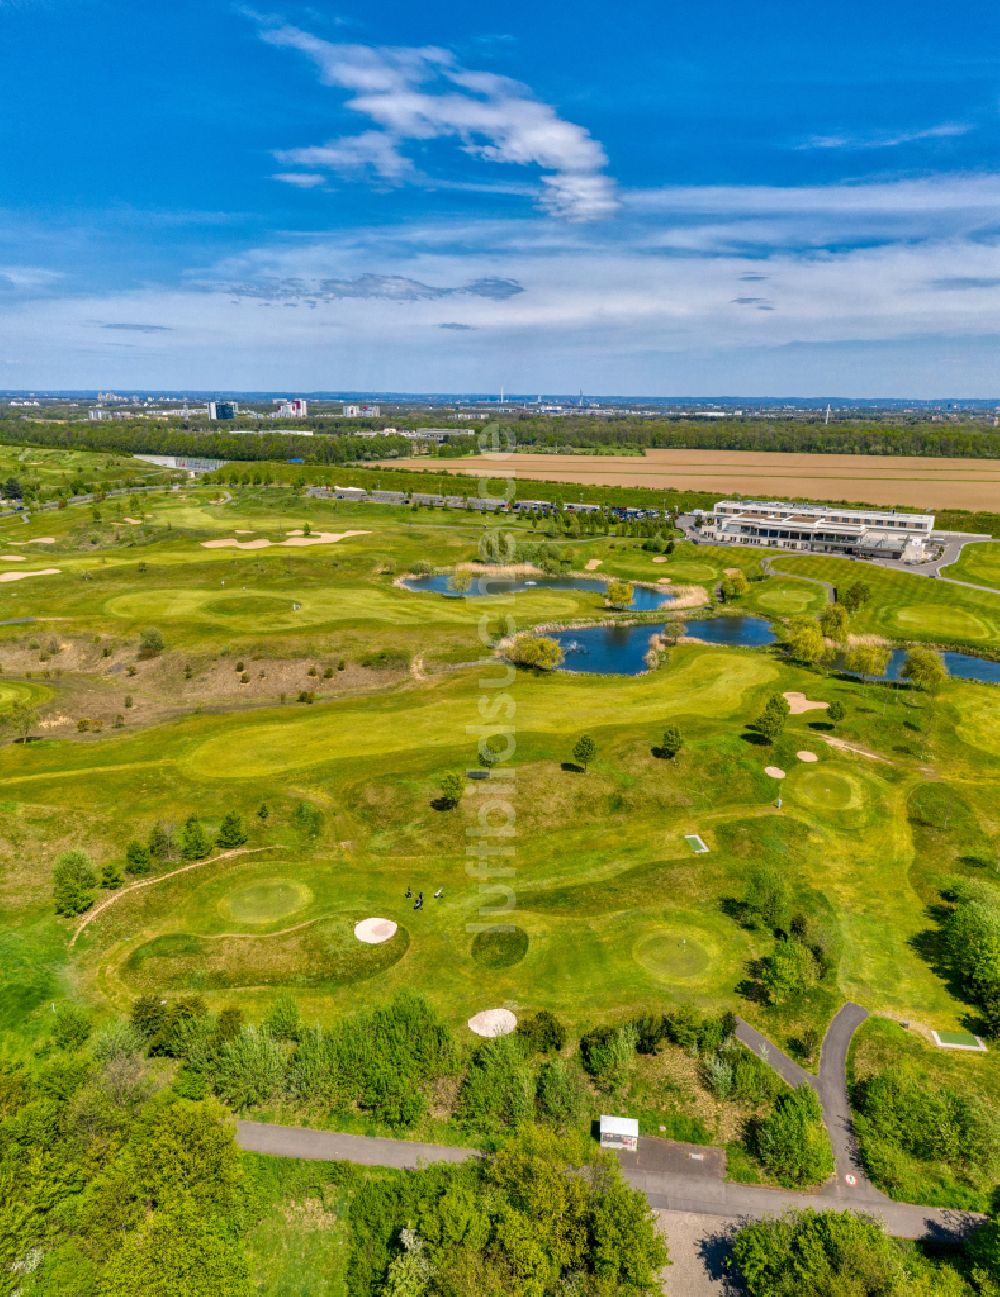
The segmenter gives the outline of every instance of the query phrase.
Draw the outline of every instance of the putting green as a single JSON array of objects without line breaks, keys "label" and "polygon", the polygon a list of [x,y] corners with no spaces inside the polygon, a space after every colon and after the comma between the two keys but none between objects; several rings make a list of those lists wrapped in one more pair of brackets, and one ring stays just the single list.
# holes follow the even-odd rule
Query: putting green
[{"label": "putting green", "polygon": [[476,934],[472,943],[471,954],[476,963],[486,968],[497,969],[512,967],[521,962],[527,953],[529,944],[528,934],[518,926],[508,930],[498,928]]},{"label": "putting green", "polygon": [[701,941],[706,939],[706,934],[699,932],[697,937],[686,931],[669,927],[659,927],[647,933],[637,942],[633,952],[634,959],[649,973],[660,980],[669,981],[698,977],[708,968],[714,956]]},{"label": "putting green", "polygon": [[818,590],[809,588],[802,583],[774,584],[767,583],[754,598],[755,605],[762,610],[780,616],[799,616],[820,605],[820,597]]},{"label": "putting green", "polygon": [[239,924],[264,925],[277,922],[302,911],[312,902],[314,895],[311,888],[302,883],[286,880],[256,882],[239,888],[218,902],[217,908],[222,917]]},{"label": "putting green", "polygon": [[787,786],[797,800],[815,810],[841,813],[849,811],[859,811],[864,808],[866,801],[864,789],[861,783],[854,775],[822,768],[795,771]]},{"label": "putting green", "polygon": [[971,612],[959,608],[938,605],[925,604],[917,606],[906,606],[895,609],[888,617],[902,632],[912,632],[949,639],[959,638],[964,639],[985,640],[990,638],[991,632],[987,623]]}]

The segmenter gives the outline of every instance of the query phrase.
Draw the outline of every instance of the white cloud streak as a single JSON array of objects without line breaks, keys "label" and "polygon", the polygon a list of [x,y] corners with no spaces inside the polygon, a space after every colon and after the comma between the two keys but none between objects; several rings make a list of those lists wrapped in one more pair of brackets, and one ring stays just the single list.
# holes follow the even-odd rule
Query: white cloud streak
[{"label": "white cloud streak", "polygon": [[974,128],[970,123],[946,122],[927,128],[891,133],[815,135],[795,146],[798,150],[830,150],[861,151],[889,149],[911,144],[944,139],[956,138],[969,134]]},{"label": "white cloud streak", "polygon": [[324,84],[349,92],[346,107],[375,123],[372,129],[317,145],[280,152],[281,163],[333,170],[345,174],[367,171],[386,183],[428,183],[404,150],[406,145],[453,139],[467,155],[492,163],[537,168],[542,172],[539,203],[548,213],[567,220],[588,221],[611,217],[619,206],[614,184],[606,173],[607,159],[603,146],[583,127],[562,119],[553,107],[534,97],[528,88],[507,77],[463,68],[449,51],[436,47],[400,48],[331,43],[293,26],[261,29],[261,38],[269,44],[298,51],[313,61]]}]

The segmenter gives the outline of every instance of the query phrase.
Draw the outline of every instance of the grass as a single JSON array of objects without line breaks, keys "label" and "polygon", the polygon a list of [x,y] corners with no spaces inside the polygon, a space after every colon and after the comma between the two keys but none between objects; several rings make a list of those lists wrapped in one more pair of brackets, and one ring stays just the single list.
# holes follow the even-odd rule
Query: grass
[{"label": "grass", "polygon": [[[602,615],[598,596],[543,589],[474,604],[401,590],[392,582],[420,558],[444,568],[477,556],[481,520],[303,500],[290,491],[239,491],[225,504],[200,487],[147,500],[141,528],[71,508],[25,524],[0,522],[0,543],[51,534],[44,561],[62,569],[40,596],[25,583],[2,588],[3,616],[36,615],[38,623],[0,629],[0,708],[29,695],[43,712],[32,743],[0,746],[1,1027],[19,1049],[43,1038],[52,1000],[71,992],[104,1016],[124,1011],[138,993],[199,992],[215,1007],[238,1005],[253,1019],[290,989],[310,1022],[385,1000],[399,988],[421,989],[457,1030],[482,1008],[551,1009],[573,1030],[672,1005],[738,1010],[783,1045],[823,1029],[843,999],[946,1031],[961,1028],[966,1010],[925,953],[929,911],[944,876],[994,877],[1000,771],[1000,690],[951,680],[936,697],[837,678],[790,664],[775,651],[679,644],[652,674],[635,678],[513,674],[493,658],[479,619],[490,632]],[[52,861],[69,847],[121,864],[128,840],[197,812],[211,834],[230,809],[239,812],[264,853],[221,861],[125,895],[67,948],[70,925],[51,912]],[[1000,596],[823,558],[782,555],[782,568],[837,583],[864,577],[874,594],[854,628],[907,640],[961,639],[983,650],[1000,645]],[[749,1002],[740,991],[772,937],[738,921],[750,869],[774,864],[787,877],[795,909],[828,928],[835,969],[822,985],[782,1007]],[[659,565],[636,542],[600,537],[565,543],[574,570],[599,557],[602,575],[712,588],[731,565],[755,576],[760,554],[681,544]],[[678,1131],[726,1141],[735,1136],[689,1075],[641,1071],[636,1109]],[[513,779],[476,784],[454,811],[439,808],[442,775],[476,766],[478,737],[499,725],[514,731]],[[770,694],[791,689],[846,706],[837,727],[816,712],[792,718],[774,747],[761,746],[746,728]],[[821,587],[786,576],[754,581],[740,608],[777,618],[817,612],[826,597]],[[369,530],[339,545],[296,550],[204,550],[201,541],[245,529],[277,539],[308,521],[315,530]],[[508,875],[483,875],[468,850],[488,827],[510,828]],[[392,942],[367,948],[352,937],[356,921],[378,914],[401,925]],[[586,773],[564,768],[581,733],[593,735],[598,754]],[[653,756],[667,723],[681,728],[685,747],[672,762]],[[138,633],[151,623],[164,634],[165,653],[139,660]],[[993,1052],[974,1061],[985,1094],[1000,1082]],[[883,761],[827,747],[831,732]],[[310,836],[295,809],[305,802],[321,816]],[[777,809],[778,786],[762,772],[771,763],[787,771]],[[77,733],[77,716],[102,719],[102,732]],[[685,835],[698,833],[710,851],[694,855]],[[293,703],[299,690],[315,692],[315,706]],[[428,898],[415,912],[407,888]]]},{"label": "grass", "polygon": [[1000,591],[1000,543],[976,543],[964,547],[957,562],[943,569],[944,575],[954,579],[991,587]]}]

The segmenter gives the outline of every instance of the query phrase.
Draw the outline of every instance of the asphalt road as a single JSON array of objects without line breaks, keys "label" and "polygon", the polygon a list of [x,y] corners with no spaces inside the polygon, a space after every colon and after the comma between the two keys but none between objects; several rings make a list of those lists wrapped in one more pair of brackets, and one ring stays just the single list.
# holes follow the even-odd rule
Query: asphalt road
[{"label": "asphalt road", "polygon": [[[720,1150],[703,1149],[646,1138],[640,1141],[639,1157],[621,1156],[624,1177],[645,1195],[652,1208],[691,1213],[706,1218],[706,1229],[716,1220],[779,1215],[790,1208],[830,1209],[834,1204],[823,1194],[805,1194],[732,1183],[723,1180],[724,1158]],[[346,1162],[411,1170],[431,1162],[460,1162],[480,1155],[474,1150],[348,1135],[241,1120],[237,1130],[238,1144],[247,1151],[271,1155]],[[967,1213],[880,1201],[858,1201],[859,1208],[881,1218],[889,1232],[898,1237],[944,1240],[961,1236],[982,1219]]]}]

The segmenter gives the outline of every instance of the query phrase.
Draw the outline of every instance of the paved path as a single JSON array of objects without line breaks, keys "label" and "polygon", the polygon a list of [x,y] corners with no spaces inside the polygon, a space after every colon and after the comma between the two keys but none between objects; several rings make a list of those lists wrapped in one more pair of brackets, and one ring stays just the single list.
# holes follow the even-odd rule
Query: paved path
[{"label": "paved path", "polygon": [[743,1020],[737,1016],[735,1038],[757,1055],[793,1088],[797,1088],[805,1083],[810,1085],[819,1092],[819,1085],[817,1077],[807,1071],[789,1057],[769,1040]]},{"label": "paved path", "polygon": [[826,591],[828,604],[836,601],[836,589],[833,584],[816,577],[810,577],[795,573],[785,572],[773,566],[774,559],[762,557],[760,561],[762,569],[767,575],[802,581],[823,587]]},{"label": "paved path", "polygon": [[[719,1149],[699,1148],[644,1137],[638,1155],[622,1154],[620,1159],[626,1180],[645,1195],[652,1208],[691,1213],[714,1219],[756,1218],[779,1215],[790,1208],[831,1209],[830,1197],[730,1183],[723,1179],[724,1155]],[[461,1162],[480,1155],[476,1150],[350,1135],[246,1121],[238,1122],[237,1141],[244,1150],[271,1155],[347,1162],[409,1170],[431,1162]],[[983,1219],[967,1213],[880,1201],[865,1201],[859,1207],[881,1218],[890,1234],[905,1238],[945,1239],[961,1236]]]}]

